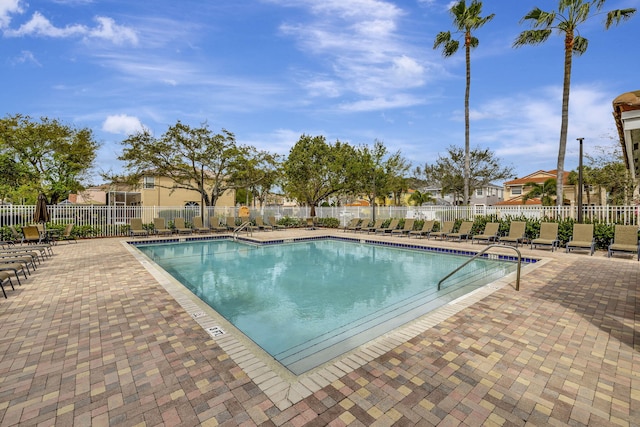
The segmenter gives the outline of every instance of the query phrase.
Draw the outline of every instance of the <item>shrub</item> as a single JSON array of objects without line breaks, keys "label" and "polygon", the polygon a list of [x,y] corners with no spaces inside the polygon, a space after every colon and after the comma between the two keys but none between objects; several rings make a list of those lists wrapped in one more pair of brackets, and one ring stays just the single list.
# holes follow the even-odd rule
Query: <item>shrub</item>
[{"label": "shrub", "polygon": [[301,224],[302,219],[288,217],[287,215],[279,220],[278,221],[278,225],[281,225],[287,227],[299,227]]},{"label": "shrub", "polygon": [[594,226],[594,236],[596,243],[596,248],[603,249],[607,249],[612,240],[614,236],[614,224],[595,223]]},{"label": "shrub", "polygon": [[339,228],[340,224],[340,223],[339,219],[330,217],[326,217],[328,218],[320,218],[319,221],[319,225],[323,227],[330,228]]}]

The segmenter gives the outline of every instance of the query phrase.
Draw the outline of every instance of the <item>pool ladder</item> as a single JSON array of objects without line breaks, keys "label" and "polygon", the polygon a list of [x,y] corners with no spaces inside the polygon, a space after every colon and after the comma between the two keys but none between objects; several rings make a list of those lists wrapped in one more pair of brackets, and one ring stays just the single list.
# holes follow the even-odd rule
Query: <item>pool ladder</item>
[{"label": "pool ladder", "polygon": [[252,235],[251,226],[250,228],[251,224],[250,221],[246,221],[234,229],[233,234],[233,239],[236,240],[239,234],[242,230],[246,230],[247,231],[247,235]]},{"label": "pool ladder", "polygon": [[481,256],[490,249],[495,247],[508,248],[515,250],[518,256],[517,264],[517,268],[516,283],[515,290],[519,291],[520,280],[521,270],[521,260],[522,258],[521,253],[516,247],[496,244],[493,244],[488,246],[469,259],[446,276],[438,282],[438,291],[441,290],[441,284],[447,279],[456,273],[468,264],[477,258]]}]

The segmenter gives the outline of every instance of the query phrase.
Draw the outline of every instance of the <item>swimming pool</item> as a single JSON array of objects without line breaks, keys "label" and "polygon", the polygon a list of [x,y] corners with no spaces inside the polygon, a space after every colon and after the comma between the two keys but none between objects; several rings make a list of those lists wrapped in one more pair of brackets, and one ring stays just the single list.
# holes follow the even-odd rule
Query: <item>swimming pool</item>
[{"label": "swimming pool", "polygon": [[139,249],[293,373],[301,374],[400,326],[516,269],[515,263],[478,259],[447,282],[441,291],[437,291],[437,282],[469,258],[465,257],[327,239],[314,241],[261,246],[227,240],[217,240],[171,244],[137,245]]}]

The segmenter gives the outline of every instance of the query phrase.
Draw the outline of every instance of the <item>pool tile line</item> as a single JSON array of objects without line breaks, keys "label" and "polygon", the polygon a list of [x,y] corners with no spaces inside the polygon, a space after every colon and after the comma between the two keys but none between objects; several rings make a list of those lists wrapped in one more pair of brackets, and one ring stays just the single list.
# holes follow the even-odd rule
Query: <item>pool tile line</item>
[{"label": "pool tile line", "polygon": [[[186,312],[191,314],[204,311],[204,315],[193,318],[205,331],[209,337],[224,351],[271,400],[277,408],[283,411],[337,380],[401,345],[502,288],[512,281],[515,276],[515,272],[458,298],[435,310],[393,330],[310,371],[298,376],[294,375],[257,346],[247,346],[246,339],[240,340],[237,335],[245,336],[231,324],[195,296],[166,272],[148,260],[126,241],[124,245],[141,263]],[[212,328],[220,328],[220,324],[224,324],[225,333],[214,337],[208,330]]]},{"label": "pool tile line", "polygon": [[[438,247],[427,246],[420,244],[415,244],[401,243],[390,241],[385,241],[328,235],[322,235],[318,236],[302,237],[289,239],[257,240],[251,238],[238,236],[237,240],[247,243],[264,246],[287,243],[293,243],[323,240],[333,240],[367,244],[430,252],[441,253],[471,257],[477,255],[479,251],[475,251]],[[142,241],[129,241],[128,243],[135,246],[143,244],[157,244],[174,243],[196,241],[230,239],[230,235],[216,235],[203,237],[175,239],[162,239]],[[518,261],[518,256],[490,253],[485,253],[480,256],[485,259],[514,262]],[[529,264],[538,262],[539,258],[521,257],[521,262]]]}]

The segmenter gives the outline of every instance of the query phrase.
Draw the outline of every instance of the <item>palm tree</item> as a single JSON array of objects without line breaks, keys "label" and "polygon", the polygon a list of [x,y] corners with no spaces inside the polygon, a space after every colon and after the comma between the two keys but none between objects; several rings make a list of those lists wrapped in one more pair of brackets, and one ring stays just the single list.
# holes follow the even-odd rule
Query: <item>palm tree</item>
[{"label": "palm tree", "polygon": [[[464,38],[466,70],[465,113],[465,156],[464,179],[464,204],[469,204],[470,154],[469,127],[469,105],[470,83],[470,50],[477,47],[479,43],[478,39],[472,35],[472,31],[481,27],[494,18],[495,14],[492,14],[485,17],[481,17],[482,7],[482,2],[473,0],[467,9],[465,0],[460,0],[450,8],[450,12],[453,18],[453,21],[456,32],[463,34]],[[452,38],[451,31],[437,33],[433,48],[436,49],[442,45],[442,52],[444,57],[449,57],[456,53],[459,47],[459,41]]]},{"label": "palm tree", "polygon": [[434,202],[436,201],[431,194],[427,192],[423,193],[417,190],[415,190],[413,194],[409,197],[408,201],[414,205],[417,206],[421,206],[425,203]]},{"label": "palm tree", "polygon": [[540,197],[543,206],[550,206],[554,203],[551,197],[557,195],[556,190],[556,178],[550,178],[546,180],[541,184],[533,182],[529,182],[524,184],[524,188],[532,188],[522,198],[524,204],[526,204],[526,201],[533,198]]},{"label": "palm tree", "polygon": [[[559,0],[558,10],[546,12],[536,7],[523,17],[522,21],[530,22],[533,29],[523,31],[516,39],[513,46],[518,47],[543,43],[548,39],[553,30],[557,30],[560,34],[564,34],[565,42],[563,94],[561,124],[557,169],[557,195],[563,195],[563,179],[568,123],[568,113],[572,59],[572,55],[581,56],[588,48],[588,40],[580,35],[577,27],[592,17],[605,13],[601,12],[606,0]],[[606,30],[613,24],[617,25],[622,21],[626,21],[632,17],[637,9],[629,8],[627,9],[617,9],[606,12],[605,26]],[[557,206],[562,206],[563,197],[557,197]]]}]

